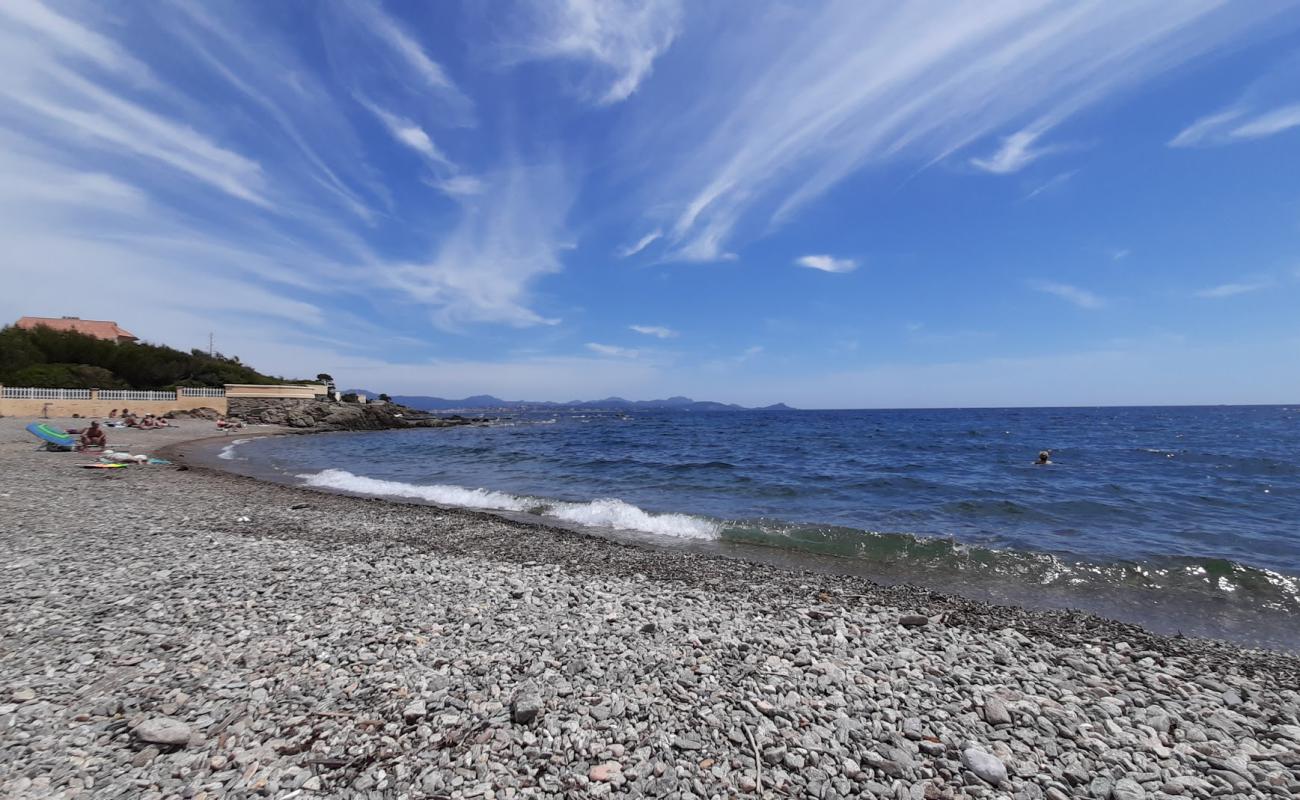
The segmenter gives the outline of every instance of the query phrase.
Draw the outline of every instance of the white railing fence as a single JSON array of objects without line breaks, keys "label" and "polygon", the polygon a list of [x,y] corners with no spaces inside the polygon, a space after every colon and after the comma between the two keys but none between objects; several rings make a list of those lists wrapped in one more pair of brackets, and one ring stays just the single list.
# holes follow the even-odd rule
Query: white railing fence
[{"label": "white railing fence", "polygon": [[180,396],[187,397],[225,397],[225,388],[204,388],[180,387],[179,392]]},{"label": "white railing fence", "polygon": [[98,394],[100,400],[160,401],[175,400],[177,395],[173,392],[169,392],[134,390],[100,390]]},{"label": "white railing fence", "polygon": [[11,387],[5,386],[1,396],[5,399],[70,400],[70,399],[87,400],[91,398],[91,391],[87,389],[63,389],[20,387]]}]

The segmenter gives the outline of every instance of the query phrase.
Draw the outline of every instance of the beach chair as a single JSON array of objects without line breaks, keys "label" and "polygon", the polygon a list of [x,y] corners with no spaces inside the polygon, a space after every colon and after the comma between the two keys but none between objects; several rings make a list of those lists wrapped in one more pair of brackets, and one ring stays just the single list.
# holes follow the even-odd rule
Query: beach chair
[{"label": "beach chair", "polygon": [[56,429],[45,423],[32,423],[25,427],[27,431],[31,433],[43,442],[42,449],[56,451],[72,451],[77,443],[76,437]]}]

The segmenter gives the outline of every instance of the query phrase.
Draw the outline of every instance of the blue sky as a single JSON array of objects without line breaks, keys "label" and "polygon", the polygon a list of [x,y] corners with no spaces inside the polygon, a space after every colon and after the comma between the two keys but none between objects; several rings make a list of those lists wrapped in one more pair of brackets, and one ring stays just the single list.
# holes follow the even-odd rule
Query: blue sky
[{"label": "blue sky", "polygon": [[1300,402],[1300,6],[1281,2],[769,2],[337,2],[108,3],[5,0],[0,18],[0,313],[112,318],[147,339],[183,347],[216,347],[268,371],[294,376],[330,371],[344,384],[397,393],[548,399],[684,395],[745,403],[830,407]]}]

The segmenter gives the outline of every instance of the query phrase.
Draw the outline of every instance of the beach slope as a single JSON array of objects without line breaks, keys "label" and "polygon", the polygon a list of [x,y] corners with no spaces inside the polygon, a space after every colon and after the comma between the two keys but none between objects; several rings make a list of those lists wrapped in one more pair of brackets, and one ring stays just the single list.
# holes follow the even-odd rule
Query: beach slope
[{"label": "beach slope", "polygon": [[[697,554],[658,551],[475,513],[323,494],[209,471],[163,466],[83,471],[80,455],[38,452],[19,420],[3,419],[0,436],[0,795],[21,798],[407,797],[735,796],[949,798],[1295,797],[1300,794],[1300,662],[1292,656],[1161,636],[1089,616],[983,605],[910,587],[881,588],[860,579],[805,573]],[[196,420],[170,431],[113,433],[112,446],[143,453],[214,431]]]}]

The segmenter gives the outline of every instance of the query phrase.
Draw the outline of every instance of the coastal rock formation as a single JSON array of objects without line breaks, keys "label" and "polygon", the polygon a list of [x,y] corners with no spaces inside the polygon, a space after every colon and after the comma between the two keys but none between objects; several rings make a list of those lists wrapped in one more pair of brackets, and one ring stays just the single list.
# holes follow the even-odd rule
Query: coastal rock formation
[{"label": "coastal rock formation", "polygon": [[316,400],[285,398],[229,398],[229,416],[254,424],[280,425],[300,429],[347,431],[379,430],[418,427],[438,427],[466,424],[471,421],[461,417],[442,419],[395,404],[374,404],[340,403]]}]

